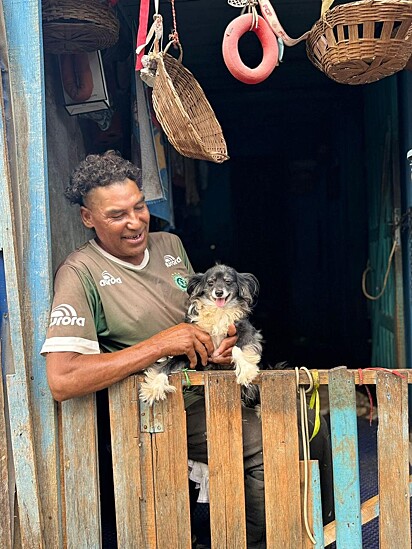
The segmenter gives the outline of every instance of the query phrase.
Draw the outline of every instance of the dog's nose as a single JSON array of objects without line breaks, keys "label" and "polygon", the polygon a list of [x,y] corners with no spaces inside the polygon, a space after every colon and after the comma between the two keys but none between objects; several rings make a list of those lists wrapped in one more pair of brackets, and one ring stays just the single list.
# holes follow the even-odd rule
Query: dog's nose
[{"label": "dog's nose", "polygon": [[215,290],[215,293],[216,297],[222,297],[223,295],[223,290]]}]

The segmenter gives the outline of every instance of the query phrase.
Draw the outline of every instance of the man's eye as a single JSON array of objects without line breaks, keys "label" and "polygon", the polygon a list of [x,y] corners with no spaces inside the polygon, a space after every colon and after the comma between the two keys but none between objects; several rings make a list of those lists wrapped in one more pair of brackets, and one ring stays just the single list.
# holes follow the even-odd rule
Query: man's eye
[{"label": "man's eye", "polygon": [[135,207],[136,212],[137,211],[141,211],[145,209],[146,207],[146,203],[143,203],[138,205]]}]

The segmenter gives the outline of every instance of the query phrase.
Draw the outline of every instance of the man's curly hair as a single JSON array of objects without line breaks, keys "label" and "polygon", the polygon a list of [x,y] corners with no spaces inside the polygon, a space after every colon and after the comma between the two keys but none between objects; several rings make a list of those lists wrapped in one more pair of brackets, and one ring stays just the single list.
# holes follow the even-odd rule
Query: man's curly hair
[{"label": "man's curly hair", "polygon": [[91,190],[98,187],[105,187],[117,182],[121,182],[127,178],[135,182],[140,190],[142,187],[141,170],[129,161],[123,158],[117,151],[109,150],[102,154],[90,154],[83,160],[71,174],[69,184],[65,190],[64,194],[71,204],[75,204],[84,205],[84,199]]}]

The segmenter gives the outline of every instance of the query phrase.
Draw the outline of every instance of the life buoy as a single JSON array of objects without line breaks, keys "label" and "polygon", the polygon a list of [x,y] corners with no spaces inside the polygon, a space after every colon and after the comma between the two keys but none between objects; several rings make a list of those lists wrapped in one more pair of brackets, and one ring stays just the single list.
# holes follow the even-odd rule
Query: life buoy
[{"label": "life buoy", "polygon": [[[273,71],[278,63],[278,43],[276,37],[266,21],[260,16],[257,17],[258,25],[252,27],[253,21],[253,15],[249,13],[240,16],[233,20],[227,27],[224,34],[222,50],[224,61],[230,73],[237,79],[246,84],[258,84],[267,78]],[[263,57],[261,63],[255,68],[251,68],[246,66],[241,59],[238,49],[238,43],[240,38],[248,31],[254,31],[262,46],[263,52]]]},{"label": "life buoy", "polygon": [[80,102],[86,101],[91,97],[94,87],[92,74],[87,53],[79,53],[77,54],[62,54],[60,60],[62,79],[63,86],[66,92],[73,101]]}]

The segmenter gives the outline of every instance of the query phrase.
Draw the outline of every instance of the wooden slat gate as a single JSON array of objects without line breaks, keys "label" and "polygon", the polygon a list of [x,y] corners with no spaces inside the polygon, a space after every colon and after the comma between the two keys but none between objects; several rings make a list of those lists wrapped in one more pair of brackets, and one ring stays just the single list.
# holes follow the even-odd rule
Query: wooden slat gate
[{"label": "wooden slat gate", "polygon": [[[320,383],[329,385],[336,521],[323,529],[318,469],[316,462],[310,462],[309,516],[318,549],[336,539],[337,548],[362,548],[362,524],[379,514],[380,549],[411,548],[407,389],[412,380],[412,372],[406,370],[387,371],[363,370],[362,382],[376,385],[378,416],[378,464],[379,496],[360,505],[360,488],[355,386],[359,381],[359,372],[342,368],[319,372]],[[149,409],[140,407],[138,390],[141,377],[133,376],[112,387],[109,392],[118,546],[122,548],[191,548],[185,415],[183,400],[184,377],[174,373],[172,381],[179,390],[164,402]],[[299,461],[295,371],[261,372],[262,424],[264,451],[267,548],[292,549],[313,547],[302,525],[302,465]],[[205,385],[210,484],[211,547],[222,549],[246,549],[245,513],[243,479],[242,433],[240,394],[233,372],[190,373],[191,383]],[[64,488],[64,537],[68,548],[95,548],[101,546],[96,423],[94,396],[64,402],[61,407],[62,457]],[[300,373],[300,384],[307,383],[306,374]]]}]

